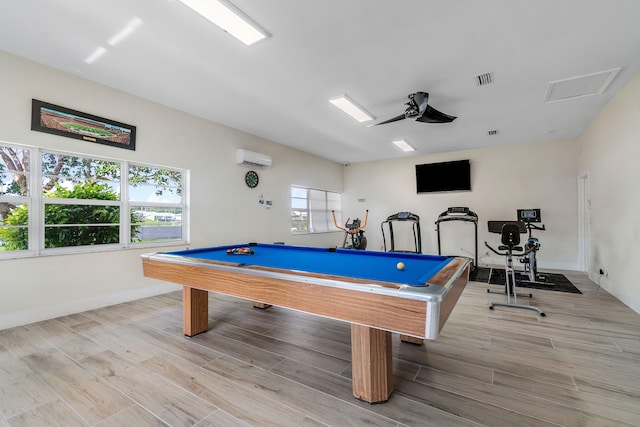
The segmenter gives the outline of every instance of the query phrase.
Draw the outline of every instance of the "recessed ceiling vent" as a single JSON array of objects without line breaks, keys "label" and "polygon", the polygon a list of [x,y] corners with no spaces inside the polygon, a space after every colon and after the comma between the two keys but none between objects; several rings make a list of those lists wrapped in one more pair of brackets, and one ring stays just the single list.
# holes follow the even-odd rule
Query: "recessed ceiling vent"
[{"label": "recessed ceiling vent", "polygon": [[552,102],[570,99],[584,96],[595,95],[603,93],[621,69],[621,68],[611,70],[550,82],[544,102]]},{"label": "recessed ceiling vent", "polygon": [[479,86],[487,85],[493,83],[493,77],[492,73],[487,73],[476,76],[476,81]]}]

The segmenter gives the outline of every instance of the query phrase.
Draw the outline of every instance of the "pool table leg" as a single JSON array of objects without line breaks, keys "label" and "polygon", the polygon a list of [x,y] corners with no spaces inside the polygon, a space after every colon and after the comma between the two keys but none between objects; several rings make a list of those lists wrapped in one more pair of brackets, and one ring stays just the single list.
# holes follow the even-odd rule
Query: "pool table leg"
[{"label": "pool table leg", "polygon": [[352,374],[353,394],[357,398],[370,403],[381,403],[388,400],[393,390],[392,351],[390,332],[364,326],[351,324]]},{"label": "pool table leg", "polygon": [[253,300],[252,304],[254,308],[262,309],[266,309],[271,307],[273,305],[254,301]]},{"label": "pool table leg", "polygon": [[183,334],[190,337],[208,330],[208,291],[184,286],[183,289]]},{"label": "pool table leg", "polygon": [[400,335],[400,338],[402,342],[410,343],[413,344],[418,345],[422,345],[425,341],[421,338],[417,338],[412,336],[404,335]]}]

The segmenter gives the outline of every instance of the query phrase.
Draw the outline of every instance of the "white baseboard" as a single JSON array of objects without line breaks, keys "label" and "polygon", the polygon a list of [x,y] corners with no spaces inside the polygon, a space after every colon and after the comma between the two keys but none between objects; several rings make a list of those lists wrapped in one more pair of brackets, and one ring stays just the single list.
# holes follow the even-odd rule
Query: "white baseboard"
[{"label": "white baseboard", "polygon": [[37,308],[8,314],[0,315],[0,330],[33,323],[58,317],[77,313],[135,300],[171,292],[182,289],[181,286],[166,283],[140,288],[130,291],[90,298],[83,300],[76,300],[56,305]]},{"label": "white baseboard", "polygon": [[609,283],[609,278],[601,275],[594,272],[589,272],[588,275],[589,279],[600,286],[600,288],[616,298],[621,302],[630,308],[637,313],[640,314],[640,301],[629,296],[615,291]]}]

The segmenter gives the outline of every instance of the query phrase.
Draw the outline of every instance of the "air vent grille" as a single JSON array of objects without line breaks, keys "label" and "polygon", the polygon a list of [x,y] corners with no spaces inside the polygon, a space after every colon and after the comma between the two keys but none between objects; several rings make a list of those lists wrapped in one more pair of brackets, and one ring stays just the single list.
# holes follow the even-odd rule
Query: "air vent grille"
[{"label": "air vent grille", "polygon": [[492,73],[486,73],[476,76],[476,83],[480,86],[491,84],[493,83],[493,77]]}]

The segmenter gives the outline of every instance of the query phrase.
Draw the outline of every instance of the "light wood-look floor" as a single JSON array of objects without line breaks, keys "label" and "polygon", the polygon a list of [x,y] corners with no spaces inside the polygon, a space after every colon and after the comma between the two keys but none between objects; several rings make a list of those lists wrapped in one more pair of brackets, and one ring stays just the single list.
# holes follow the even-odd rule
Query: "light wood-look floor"
[{"label": "light wood-look floor", "polygon": [[249,302],[212,295],[210,303],[210,331],[190,339],[181,334],[181,293],[175,293],[0,331],[0,427],[13,426],[226,426],[269,425],[284,426],[544,426],[548,425],[589,426],[640,425],[640,316],[603,291],[581,273],[565,273],[585,294],[580,295],[534,290],[535,303],[547,310],[545,319],[532,311],[498,307],[490,312],[488,302],[503,296],[486,293],[487,285],[469,283],[438,340],[419,346],[403,343],[394,335],[395,392],[387,404],[369,405],[351,397],[349,325],[275,307],[264,311],[252,308]]}]

